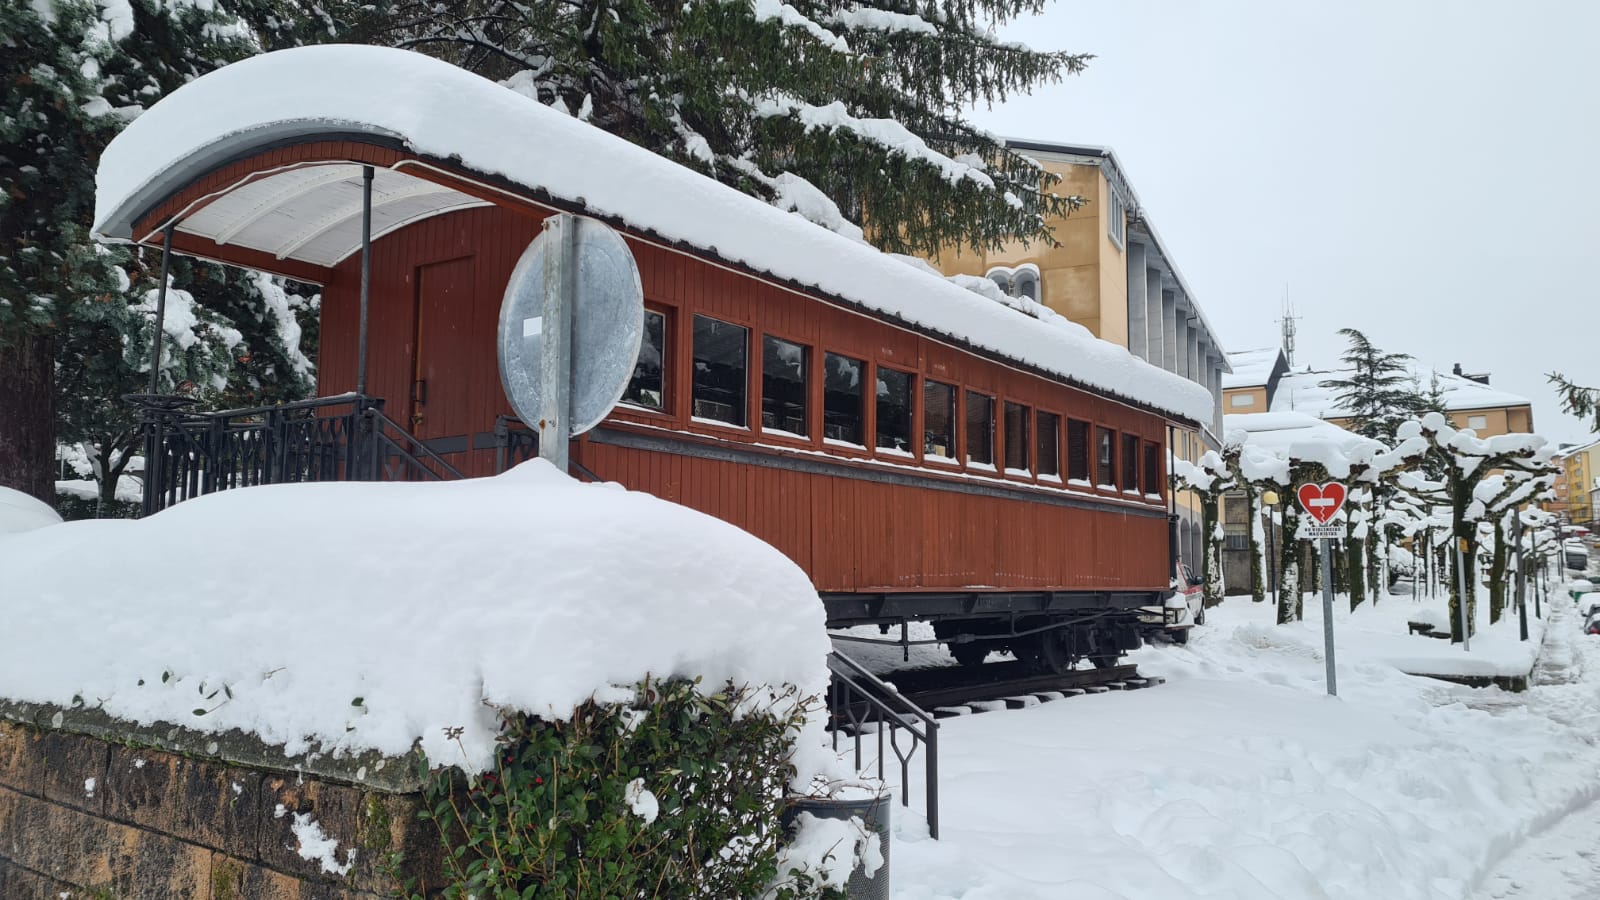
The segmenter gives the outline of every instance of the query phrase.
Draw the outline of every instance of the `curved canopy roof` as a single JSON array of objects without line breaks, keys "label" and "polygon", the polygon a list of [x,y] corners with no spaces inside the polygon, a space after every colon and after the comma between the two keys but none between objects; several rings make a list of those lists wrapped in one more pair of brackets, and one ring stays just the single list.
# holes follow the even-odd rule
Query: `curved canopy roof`
[{"label": "curved canopy roof", "polygon": [[[907,324],[926,333],[1010,359],[1017,364],[1193,422],[1211,421],[1214,400],[1204,387],[1150,365],[1065,319],[1043,321],[1017,312],[834,232],[829,231],[490,81],[421,54],[381,47],[324,45],[260,55],[200,77],[154,105],[113,141],[101,158],[94,232],[107,241],[151,242],[165,222],[147,223],[142,235],[134,227],[164,202],[230,163],[279,147],[322,141],[357,140],[401,150],[399,162],[378,169],[374,183],[374,236],[438,213],[485,201],[455,189],[454,174],[508,186],[522,197],[608,221],[623,229]],[[328,267],[360,247],[360,165],[284,165],[214,189],[179,212],[177,230],[279,259]]]}]

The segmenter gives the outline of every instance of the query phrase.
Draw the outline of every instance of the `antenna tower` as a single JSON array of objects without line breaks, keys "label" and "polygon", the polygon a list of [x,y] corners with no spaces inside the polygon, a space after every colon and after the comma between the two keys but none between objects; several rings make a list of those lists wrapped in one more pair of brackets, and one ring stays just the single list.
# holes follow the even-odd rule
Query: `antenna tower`
[{"label": "antenna tower", "polygon": [[1292,304],[1288,297],[1288,290],[1286,285],[1282,309],[1284,313],[1279,320],[1282,335],[1281,339],[1282,347],[1287,363],[1292,366],[1294,364],[1295,338],[1299,316],[1294,315]]}]

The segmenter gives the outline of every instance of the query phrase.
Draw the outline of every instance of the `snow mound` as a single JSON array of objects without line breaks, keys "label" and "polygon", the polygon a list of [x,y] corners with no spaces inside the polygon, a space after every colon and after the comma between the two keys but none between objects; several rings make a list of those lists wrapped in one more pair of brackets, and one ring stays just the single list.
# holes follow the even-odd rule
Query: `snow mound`
[{"label": "snow mound", "polygon": [[47,504],[29,495],[13,489],[0,486],[0,536],[26,532],[63,522],[60,515]]},{"label": "snow mound", "polygon": [[574,481],[538,459],[498,477],[443,483],[339,483],[280,485],[221,492],[186,502],[147,519],[76,522],[0,540],[0,614],[7,644],[29,653],[0,653],[0,695],[17,701],[90,706],[141,725],[163,720],[203,731],[245,730],[293,755],[311,750],[406,753],[417,741],[434,762],[479,770],[490,767],[500,708],[561,719],[598,690],[652,676],[703,677],[708,690],[724,684],[797,684],[805,696],[820,693],[827,681],[824,610],[806,574],[770,545],[724,522],[642,493]]}]

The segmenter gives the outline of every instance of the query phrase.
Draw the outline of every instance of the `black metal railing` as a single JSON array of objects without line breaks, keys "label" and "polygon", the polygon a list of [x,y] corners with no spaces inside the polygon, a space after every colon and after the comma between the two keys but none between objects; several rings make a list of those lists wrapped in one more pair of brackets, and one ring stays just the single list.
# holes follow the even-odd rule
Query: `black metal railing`
[{"label": "black metal railing", "polygon": [[526,426],[519,417],[510,415],[499,415],[494,424],[495,449],[495,473],[499,474],[520,463],[538,456],[538,434]]},{"label": "black metal railing", "polygon": [[[858,772],[875,765],[877,778],[884,781],[886,761],[891,752],[899,764],[902,805],[908,806],[911,786],[909,765],[919,748],[925,747],[924,780],[926,815],[930,836],[937,839],[939,835],[938,795],[938,724],[936,719],[848,656],[833,650],[827,661],[832,676],[829,691],[830,726],[834,751],[838,751],[841,737],[847,733],[854,740],[854,764]],[[869,749],[863,743],[876,738],[876,758],[863,764]]]},{"label": "black metal railing", "polygon": [[383,414],[384,400],[354,393],[272,406],[206,412],[194,410],[192,398],[163,395],[133,395],[126,399],[140,406],[145,455],[143,512],[148,515],[192,497],[236,487],[275,483],[372,480],[443,480],[463,477],[457,469]]}]

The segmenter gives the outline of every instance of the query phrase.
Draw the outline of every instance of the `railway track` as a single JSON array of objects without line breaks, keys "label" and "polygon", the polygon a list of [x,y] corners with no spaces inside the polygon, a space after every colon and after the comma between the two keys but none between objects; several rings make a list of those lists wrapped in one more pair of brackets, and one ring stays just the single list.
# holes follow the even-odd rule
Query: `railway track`
[{"label": "railway track", "polygon": [[941,718],[1005,708],[1021,708],[1068,697],[1120,690],[1142,689],[1160,684],[1164,679],[1139,676],[1136,665],[1124,665],[1101,669],[1085,669],[1062,674],[1032,674],[1021,662],[998,662],[975,667],[952,667],[883,673],[879,677],[893,686],[902,697]]}]

